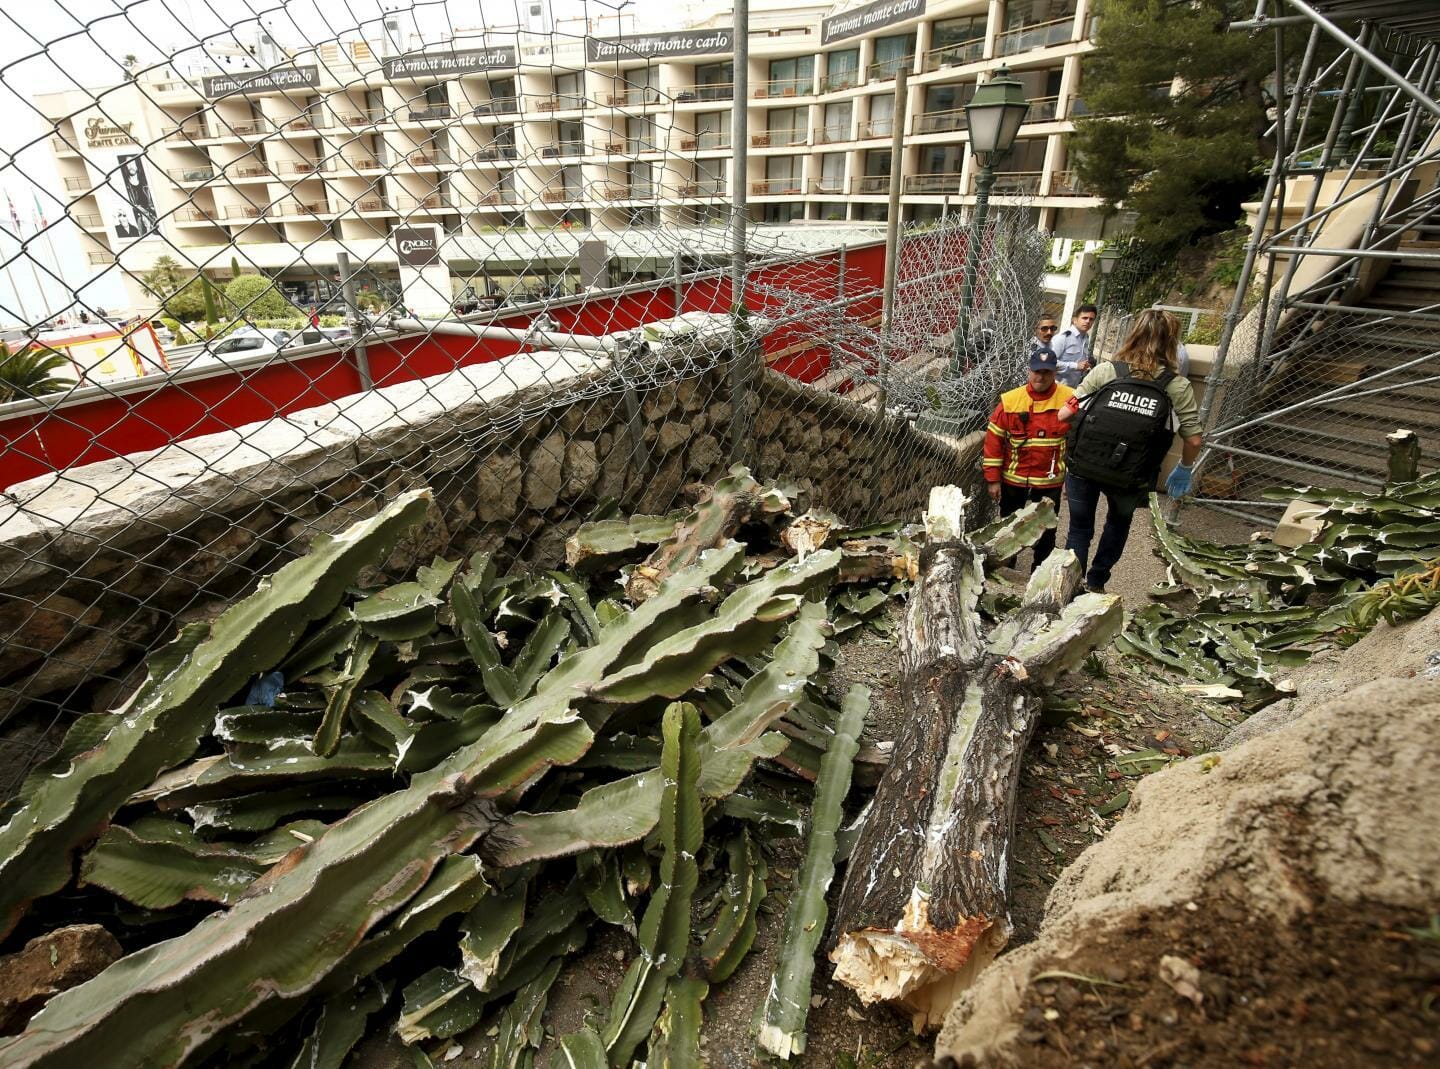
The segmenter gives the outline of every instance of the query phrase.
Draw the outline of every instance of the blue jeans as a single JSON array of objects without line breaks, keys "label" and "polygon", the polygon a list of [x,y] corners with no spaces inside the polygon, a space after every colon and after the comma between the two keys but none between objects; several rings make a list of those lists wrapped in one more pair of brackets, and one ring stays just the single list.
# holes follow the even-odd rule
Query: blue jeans
[{"label": "blue jeans", "polygon": [[[1086,580],[1087,586],[1102,587],[1108,582],[1113,568],[1123,554],[1134,512],[1149,496],[1142,490],[1127,490],[1106,486],[1075,474],[1067,476],[1066,488],[1069,507],[1069,524],[1065,548],[1074,551],[1083,569],[1087,569]],[[1102,493],[1107,503],[1107,516],[1092,565],[1090,561],[1090,548],[1094,533],[1096,510]]]}]

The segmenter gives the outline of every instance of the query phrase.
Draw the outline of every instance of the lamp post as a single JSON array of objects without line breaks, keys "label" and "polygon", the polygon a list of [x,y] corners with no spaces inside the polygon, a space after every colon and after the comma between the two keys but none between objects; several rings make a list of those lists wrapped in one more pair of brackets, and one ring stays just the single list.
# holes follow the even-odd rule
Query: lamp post
[{"label": "lamp post", "polygon": [[1107,246],[1097,256],[1101,279],[1097,299],[1097,322],[1091,326],[1094,340],[1091,346],[1092,359],[1100,356],[1100,341],[1099,320],[1104,317],[1107,282],[1121,254],[1114,246]]},{"label": "lamp post", "polygon": [[971,151],[981,168],[976,183],[976,201],[967,242],[961,303],[957,324],[951,374],[957,376],[963,372],[968,336],[969,319],[973,309],[975,290],[975,277],[980,267],[981,249],[990,193],[995,180],[994,165],[998,158],[1009,152],[1028,109],[1024,86],[1018,79],[1011,78],[1007,66],[1001,65],[990,80],[978,86],[970,102],[965,106]]}]

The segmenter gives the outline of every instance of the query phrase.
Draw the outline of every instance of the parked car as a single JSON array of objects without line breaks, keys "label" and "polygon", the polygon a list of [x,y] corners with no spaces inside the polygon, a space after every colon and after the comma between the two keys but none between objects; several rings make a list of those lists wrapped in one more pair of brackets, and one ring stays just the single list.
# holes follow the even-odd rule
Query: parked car
[{"label": "parked car", "polygon": [[243,328],[219,340],[210,342],[187,363],[187,368],[215,364],[228,364],[258,356],[278,354],[291,337],[288,331],[276,329],[264,330],[256,328]]},{"label": "parked car", "polygon": [[333,341],[340,341],[347,340],[353,337],[354,332],[350,326],[342,325],[343,326],[325,327],[320,327],[320,333],[326,338]]}]

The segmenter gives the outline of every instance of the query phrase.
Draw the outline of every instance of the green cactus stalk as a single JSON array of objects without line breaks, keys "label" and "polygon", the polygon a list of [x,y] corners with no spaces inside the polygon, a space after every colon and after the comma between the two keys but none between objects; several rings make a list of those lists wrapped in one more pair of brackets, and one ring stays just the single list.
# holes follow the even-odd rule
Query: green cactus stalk
[{"label": "green cactus stalk", "polygon": [[641,921],[639,931],[640,953],[632,962],[613,1001],[609,1018],[601,1034],[612,1068],[619,1069],[629,1065],[635,1049],[649,1035],[660,1012],[669,979],[679,973],[689,951],[691,904],[700,877],[696,858],[701,845],[704,822],[698,787],[700,766],[698,709],[687,703],[672,703],[666,710],[663,723],[662,773],[664,778],[659,834],[663,850],[659,878]]},{"label": "green cactus stalk", "polygon": [[1000,519],[975,533],[971,540],[980,547],[990,561],[1003,562],[1011,559],[1021,551],[1034,545],[1045,532],[1058,526],[1058,517],[1053,505],[1048,499],[1027,504],[1009,516]]},{"label": "green cactus stalk", "polygon": [[649,1045],[645,1065],[650,1069],[691,1069],[703,1064],[700,1047],[703,1018],[702,1004],[709,991],[709,985],[698,979],[675,978],[668,985],[664,1009],[656,1023]]},{"label": "green cactus stalk", "polygon": [[808,1015],[816,953],[825,932],[828,910],[825,900],[835,869],[836,836],[843,816],[842,806],[849,791],[854,758],[869,707],[870,691],[857,684],[846,693],[835,735],[821,760],[804,862],[796,876],[786,917],[775,974],[759,1014],[757,1045],[761,1053],[787,1060],[806,1051],[805,1023]]},{"label": "green cactus stalk", "polygon": [[106,823],[130,796],[150,784],[160,772],[189,758],[211,721],[215,709],[259,673],[282,661],[309,624],[328,615],[365,568],[386,557],[401,535],[424,517],[430,500],[428,492],[406,493],[374,517],[361,521],[334,539],[319,536],[308,555],[284,566],[249,596],[222,613],[212,624],[189,624],[171,645],[150,659],[148,679],[121,711],[81,718],[72,729],[58,761],[42,767],[21,790],[22,804],[0,831],[0,935],[8,934],[33,899],[60,889],[71,877],[71,852]]},{"label": "green cactus stalk", "polygon": [[713,927],[700,948],[708,979],[715,984],[728,979],[748,953],[756,936],[758,911],[767,894],[766,878],[769,872],[764,860],[747,831],[742,831],[727,842],[726,850],[728,866],[726,878],[722,888],[722,903]]}]

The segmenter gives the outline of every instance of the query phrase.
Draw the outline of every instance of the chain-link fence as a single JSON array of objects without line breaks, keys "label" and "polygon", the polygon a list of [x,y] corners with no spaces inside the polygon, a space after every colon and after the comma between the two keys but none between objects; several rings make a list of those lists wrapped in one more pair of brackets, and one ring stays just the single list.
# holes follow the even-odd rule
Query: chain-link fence
[{"label": "chain-link fence", "polygon": [[[0,187],[29,180],[41,151],[57,170],[57,190],[37,185],[37,219],[0,221],[7,279],[60,278],[55,241],[79,241],[95,277],[40,314],[24,281],[0,293],[4,317],[21,325],[5,339],[0,414],[4,450],[0,532],[0,788],[11,788],[76,712],[115,707],[135,685],[143,656],[188,620],[208,617],[309,544],[412,485],[429,485],[436,499],[426,526],[390,562],[396,571],[434,555],[491,551],[509,567],[561,560],[565,539],[586,518],[672,511],[737,461],[854,523],[916,512],[931,484],[976,479],[974,437],[997,386],[1018,380],[1044,268],[1044,244],[1022,212],[995,211],[982,239],[973,304],[957,332],[970,229],[954,216],[906,229],[899,242],[895,313],[882,323],[885,256],[882,226],[799,227],[751,221],[746,194],[763,204],[773,180],[754,178],[745,139],[732,143],[729,107],[749,94],[744,79],[697,58],[656,60],[642,38],[450,25],[459,5],[425,5],[444,43],[430,47],[386,19],[314,36],[285,9],[203,36],[162,62],[119,62],[113,86],[34,96],[22,75],[52,63],[60,41],[34,36],[31,54],[0,72],[12,100],[45,116],[46,134],[0,164]],[[82,27],[96,55],[121,14]],[[124,290],[125,316],[98,297],[108,279]],[[918,420],[939,416],[946,434],[917,431]]]}]

